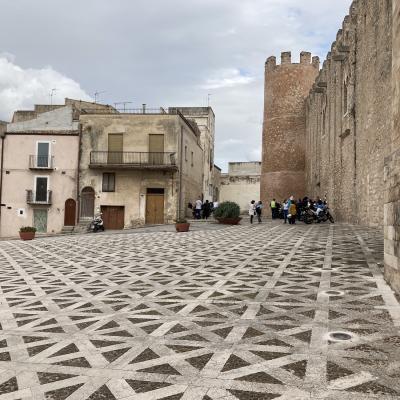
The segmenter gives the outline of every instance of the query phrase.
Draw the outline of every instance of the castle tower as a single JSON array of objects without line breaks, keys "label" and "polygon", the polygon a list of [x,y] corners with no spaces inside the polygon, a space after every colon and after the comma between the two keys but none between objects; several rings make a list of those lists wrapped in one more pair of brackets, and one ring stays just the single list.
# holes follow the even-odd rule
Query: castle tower
[{"label": "castle tower", "polygon": [[305,167],[306,99],[312,87],[319,72],[319,58],[314,56],[311,60],[311,53],[302,52],[300,56],[300,63],[291,63],[291,52],[283,52],[281,56],[281,64],[277,65],[275,56],[268,58],[265,65],[265,92],[262,155],[261,190],[261,200],[268,205],[273,198],[280,202],[293,194],[296,198],[305,196]]}]

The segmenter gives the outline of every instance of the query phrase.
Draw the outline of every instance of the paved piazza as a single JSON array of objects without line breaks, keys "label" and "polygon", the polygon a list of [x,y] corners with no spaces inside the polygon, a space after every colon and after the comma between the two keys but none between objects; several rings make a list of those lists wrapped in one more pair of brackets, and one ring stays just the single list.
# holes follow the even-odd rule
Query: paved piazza
[{"label": "paved piazza", "polygon": [[[260,225],[198,230],[188,233],[160,232],[86,235],[41,239],[30,242],[14,241],[0,242],[1,329],[0,334],[0,400],[33,399],[75,400],[138,399],[188,400],[341,399],[400,399],[400,305],[382,277],[383,240],[381,232],[342,225],[291,226],[270,222]],[[328,336],[332,332],[339,332],[337,340]]]}]

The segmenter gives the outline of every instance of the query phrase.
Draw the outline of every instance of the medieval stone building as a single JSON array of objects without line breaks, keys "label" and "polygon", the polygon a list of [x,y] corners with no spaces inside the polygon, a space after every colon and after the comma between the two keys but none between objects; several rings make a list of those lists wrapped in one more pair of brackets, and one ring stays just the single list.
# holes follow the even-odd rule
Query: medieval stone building
[{"label": "medieval stone building", "polygon": [[387,280],[400,292],[400,232],[399,226],[400,205],[399,175],[400,145],[399,129],[400,63],[400,5],[398,0],[355,0],[320,70],[316,57],[310,65],[310,55],[302,52],[300,64],[290,64],[288,53],[283,53],[281,65],[275,66],[275,58],[269,58],[266,63],[265,106],[263,137],[263,162],[261,182],[261,196],[266,202],[275,197],[280,200],[290,195],[301,196],[306,194],[312,197],[326,197],[338,220],[368,226],[385,227],[385,269]]}]

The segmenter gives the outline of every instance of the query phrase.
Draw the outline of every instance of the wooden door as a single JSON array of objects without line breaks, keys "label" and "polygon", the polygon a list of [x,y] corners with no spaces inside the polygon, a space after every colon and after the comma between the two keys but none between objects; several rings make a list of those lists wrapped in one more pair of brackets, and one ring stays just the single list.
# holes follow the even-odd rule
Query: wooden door
[{"label": "wooden door", "polygon": [[164,150],[164,135],[162,134],[150,134],[149,137],[149,163],[155,165],[161,165],[163,164]]},{"label": "wooden door", "polygon": [[164,189],[148,189],[146,199],[146,224],[164,224]]},{"label": "wooden door", "polygon": [[90,187],[84,187],[86,188],[82,189],[80,207],[80,214],[82,218],[93,218],[94,216],[94,212],[95,194],[94,189]]},{"label": "wooden door", "polygon": [[34,209],[33,212],[33,225],[37,230],[37,232],[46,233],[47,231],[47,209]]},{"label": "wooden door", "polygon": [[111,164],[122,164],[123,162],[123,134],[109,134],[108,137],[108,163]]},{"label": "wooden door", "polygon": [[67,199],[65,203],[64,214],[64,226],[75,226],[76,214],[76,204],[75,200],[71,199]]},{"label": "wooden door", "polygon": [[101,211],[105,229],[112,229],[117,230],[124,229],[124,206],[101,206]]}]

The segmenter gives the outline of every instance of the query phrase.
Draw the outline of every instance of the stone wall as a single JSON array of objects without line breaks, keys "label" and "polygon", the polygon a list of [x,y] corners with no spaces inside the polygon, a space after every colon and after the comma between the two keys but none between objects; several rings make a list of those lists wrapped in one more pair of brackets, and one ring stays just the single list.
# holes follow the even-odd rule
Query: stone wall
[{"label": "stone wall", "polygon": [[247,213],[250,201],[252,200],[259,201],[260,199],[260,182],[261,162],[231,162],[229,165],[229,173],[221,175],[221,182],[220,201],[232,201],[238,203],[242,213]]},{"label": "stone wall", "polygon": [[400,1],[393,1],[393,39],[392,78],[393,122],[391,140],[391,153],[385,160],[385,203],[384,222],[385,226],[384,230],[385,236],[385,278],[396,291],[400,292]]},{"label": "stone wall", "polygon": [[337,35],[307,100],[306,107],[307,126],[306,143],[306,171],[307,193],[313,197],[326,195],[337,219],[349,222],[372,226],[383,226],[384,157],[390,152],[391,110],[392,104],[391,89],[392,15],[392,2],[388,0],[358,0],[353,2],[350,11]]},{"label": "stone wall", "polygon": [[275,56],[268,58],[265,67],[265,94],[262,163],[261,186],[261,198],[264,203],[269,203],[273,197],[280,201],[292,195],[305,196],[305,182],[304,178],[305,160],[304,144],[306,127],[305,108],[305,100],[314,82],[319,70],[319,59],[315,56],[311,61],[311,54],[303,51],[300,56],[300,64],[291,63],[291,52],[286,52],[281,54],[281,65],[277,65]]}]

